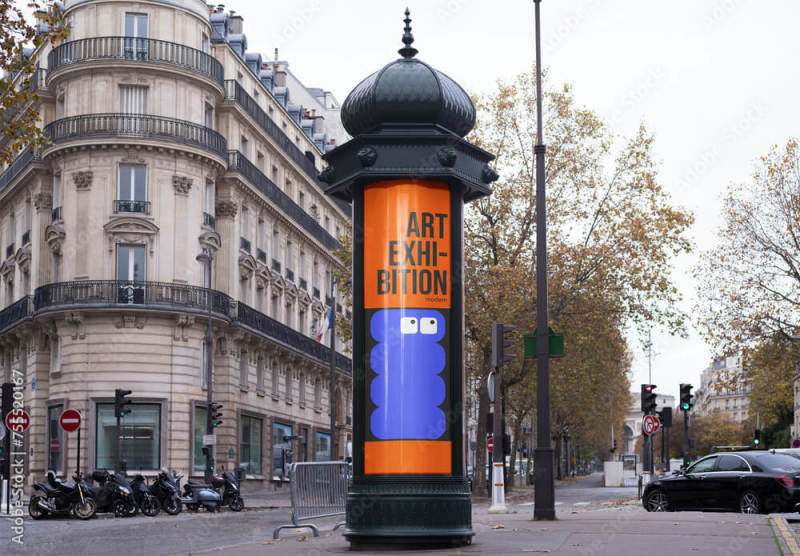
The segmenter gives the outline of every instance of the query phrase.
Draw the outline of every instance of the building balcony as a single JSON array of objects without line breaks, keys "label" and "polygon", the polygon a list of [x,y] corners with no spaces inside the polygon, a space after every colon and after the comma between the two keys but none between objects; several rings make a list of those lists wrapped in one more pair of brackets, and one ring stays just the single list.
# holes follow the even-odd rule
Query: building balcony
[{"label": "building balcony", "polygon": [[201,148],[225,159],[227,155],[227,143],[223,136],[211,129],[198,124],[178,119],[140,114],[116,113],[79,115],[56,120],[45,126],[44,131],[51,141],[56,144],[68,141],[97,138],[139,138],[161,140]]},{"label": "building balcony", "polygon": [[261,249],[257,249],[256,251],[257,255],[256,257],[258,261],[264,264],[266,264],[267,260],[267,257],[266,252]]},{"label": "building balcony", "polygon": [[[93,281],[88,280],[50,284],[37,288],[34,295],[23,298],[0,312],[0,332],[42,313],[80,309],[124,309],[134,307],[138,310],[172,310],[205,314],[210,310],[213,316],[234,326],[242,326],[276,343],[327,365],[330,360],[330,349],[311,338],[218,291],[196,286],[172,283],[124,281]],[[349,374],[352,372],[352,360],[338,353],[335,358],[337,368]]]},{"label": "building balcony", "polygon": [[245,238],[244,237],[240,237],[240,249],[248,253],[252,252],[251,251],[251,242]]},{"label": "building balcony", "polygon": [[0,175],[0,192],[6,187],[32,162],[40,158],[30,150],[26,150],[17,156],[8,168],[5,169]]},{"label": "building balcony", "polygon": [[59,69],[81,63],[107,61],[115,64],[128,61],[169,66],[205,76],[223,86],[224,78],[224,71],[221,63],[212,56],[199,50],[175,43],[153,39],[134,37],[115,37],[95,37],[67,42],[53,49],[48,56],[48,65],[51,76]]},{"label": "building balcony", "polygon": [[204,212],[203,215],[203,225],[208,227],[212,229],[215,229],[215,217],[212,215],[208,213]]},{"label": "building balcony", "polygon": [[298,205],[243,155],[238,151],[228,151],[228,171],[237,172],[243,176],[269,199],[274,203],[293,221],[328,249],[340,249],[342,245],[313,218]]},{"label": "building balcony", "polygon": [[150,214],[150,201],[130,200],[115,200],[114,202],[113,209],[115,213],[138,213],[148,215]]}]

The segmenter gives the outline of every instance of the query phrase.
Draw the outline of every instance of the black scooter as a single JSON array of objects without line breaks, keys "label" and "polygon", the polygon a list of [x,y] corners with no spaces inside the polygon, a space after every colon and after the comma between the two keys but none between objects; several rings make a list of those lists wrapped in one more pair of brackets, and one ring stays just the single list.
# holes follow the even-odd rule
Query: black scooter
[{"label": "black scooter", "polygon": [[141,473],[138,473],[130,483],[135,503],[145,516],[152,517],[156,516],[160,511],[160,504],[158,500],[150,491],[145,478]]},{"label": "black scooter", "polygon": [[97,508],[96,502],[86,488],[80,473],[73,474],[74,484],[60,481],[53,470],[48,470],[46,483],[35,483],[34,490],[40,494],[32,494],[29,504],[29,513],[33,519],[41,519],[49,515],[67,514],[86,521],[95,515]]},{"label": "black scooter", "polygon": [[221,506],[227,506],[232,510],[238,512],[244,508],[244,502],[241,496],[239,488],[239,482],[231,472],[225,471],[220,475],[212,476],[212,486],[222,497]]},{"label": "black scooter", "polygon": [[182,504],[180,497],[179,490],[174,478],[166,468],[162,468],[154,483],[149,488],[150,492],[158,501],[166,513],[170,515],[178,515],[182,510]]},{"label": "black scooter", "polygon": [[92,480],[97,482],[99,486],[87,486],[96,502],[98,512],[112,512],[117,517],[126,517],[136,515],[138,508],[134,499],[130,483],[120,475],[103,470],[97,470],[92,473]]}]

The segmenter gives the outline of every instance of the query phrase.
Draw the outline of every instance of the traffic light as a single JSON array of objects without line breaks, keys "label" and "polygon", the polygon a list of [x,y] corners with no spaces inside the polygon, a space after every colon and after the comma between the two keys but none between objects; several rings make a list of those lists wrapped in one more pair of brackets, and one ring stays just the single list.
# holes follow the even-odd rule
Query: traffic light
[{"label": "traffic light", "polygon": [[506,362],[515,358],[514,354],[510,353],[510,349],[514,344],[513,339],[505,337],[515,329],[514,326],[497,323],[492,325],[492,362],[494,367],[497,368],[501,366]]},{"label": "traffic light", "polygon": [[656,385],[652,384],[641,384],[641,409],[646,415],[654,413],[657,405],[656,400],[657,396],[655,392]]},{"label": "traffic light", "polygon": [[691,391],[693,387],[691,384],[685,384],[681,383],[680,386],[680,409],[683,411],[688,411],[692,409],[694,400]]},{"label": "traffic light", "polygon": [[672,427],[672,407],[664,407],[660,413],[661,423],[663,427]]},{"label": "traffic light", "polygon": [[115,389],[115,416],[120,418],[124,417],[131,412],[130,408],[126,406],[132,402],[125,397],[131,394],[131,390]]},{"label": "traffic light", "polygon": [[615,439],[614,438],[610,452],[613,453],[616,451],[617,447],[617,440]]},{"label": "traffic light", "polygon": [[663,412],[663,408],[662,411],[656,411],[656,415],[659,421],[659,430],[662,429],[665,425],[664,426]]},{"label": "traffic light", "polygon": [[211,421],[212,427],[218,427],[222,422],[222,415],[221,411],[222,405],[213,401],[210,405],[211,409]]},{"label": "traffic light", "polygon": [[757,447],[760,446],[761,440],[761,430],[758,428],[755,429],[753,444]]}]

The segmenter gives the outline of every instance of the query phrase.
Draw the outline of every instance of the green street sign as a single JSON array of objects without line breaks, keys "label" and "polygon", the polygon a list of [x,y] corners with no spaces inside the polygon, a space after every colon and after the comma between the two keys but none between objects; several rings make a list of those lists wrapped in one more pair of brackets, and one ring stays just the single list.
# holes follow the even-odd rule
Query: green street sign
[{"label": "green street sign", "polygon": [[[549,358],[556,358],[565,356],[564,338],[564,334],[556,334],[552,329],[548,327],[549,345]],[[532,334],[524,336],[524,358],[536,358],[537,352],[536,329]]]}]

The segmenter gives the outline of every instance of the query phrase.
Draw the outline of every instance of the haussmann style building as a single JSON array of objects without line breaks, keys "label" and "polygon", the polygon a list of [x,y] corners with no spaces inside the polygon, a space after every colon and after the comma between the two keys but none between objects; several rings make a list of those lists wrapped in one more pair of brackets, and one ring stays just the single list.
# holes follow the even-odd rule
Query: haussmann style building
[{"label": "haussmann style building", "polygon": [[[41,99],[42,124],[51,144],[37,152],[25,151],[0,174],[0,350],[6,382],[15,373],[24,375],[24,400],[32,419],[25,441],[27,483],[40,479],[49,468],[68,478],[75,471],[76,440],[57,425],[65,407],[83,413],[81,469],[113,468],[116,427],[113,403],[115,388],[131,389],[132,411],[122,419],[122,456],[129,470],[152,472],[163,467],[202,476],[205,463],[202,447],[206,423],[205,357],[213,357],[213,400],[222,404],[223,422],[217,429],[216,468],[245,470],[248,488],[272,488],[288,461],[327,460],[332,433],[336,437],[337,459],[346,458],[351,437],[351,363],[344,345],[336,355],[335,431],[330,429],[328,334],[319,335],[331,306],[340,320],[351,317],[330,291],[339,234],[349,225],[350,207],[325,196],[318,180],[323,152],[346,140],[336,99],[324,89],[305,88],[282,61],[248,52],[242,17],[198,0],[66,0],[63,5],[70,36],[61,44],[46,44],[31,54],[39,67],[33,83]],[[201,252],[212,257],[212,283],[208,283]],[[207,348],[205,336],[209,313],[213,326],[213,347]]]}]

